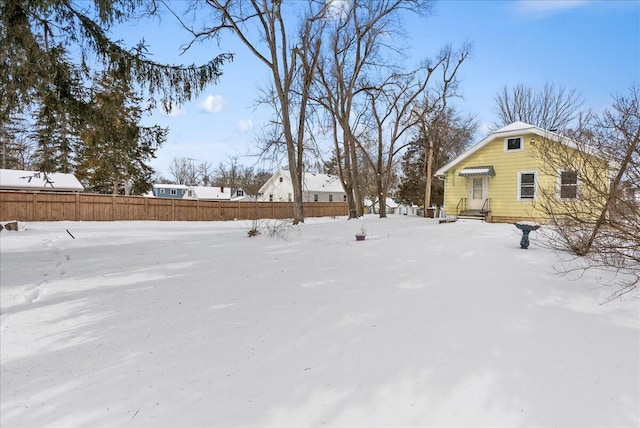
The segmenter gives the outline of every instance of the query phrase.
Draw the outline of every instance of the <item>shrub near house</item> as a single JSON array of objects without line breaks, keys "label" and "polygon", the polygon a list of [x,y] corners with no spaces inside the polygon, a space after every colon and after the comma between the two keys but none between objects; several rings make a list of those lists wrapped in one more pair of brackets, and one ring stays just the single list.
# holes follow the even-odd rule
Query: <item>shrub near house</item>
[{"label": "shrub near house", "polygon": [[551,215],[566,212],[579,212],[587,216],[597,217],[598,207],[602,208],[605,200],[597,195],[607,194],[609,170],[607,163],[574,142],[555,133],[521,122],[516,122],[492,133],[458,157],[437,171],[435,175],[445,180],[444,202],[446,215],[457,215],[468,212],[476,212],[495,222],[512,222],[520,220],[533,220],[544,222]]}]

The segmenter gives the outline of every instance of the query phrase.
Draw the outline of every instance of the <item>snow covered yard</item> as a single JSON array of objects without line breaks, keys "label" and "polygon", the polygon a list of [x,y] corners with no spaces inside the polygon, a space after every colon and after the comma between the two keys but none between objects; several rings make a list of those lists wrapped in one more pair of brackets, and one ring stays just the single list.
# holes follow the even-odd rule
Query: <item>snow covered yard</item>
[{"label": "snow covered yard", "polygon": [[367,240],[357,243],[354,237],[364,220],[308,219],[306,224],[288,229],[285,240],[264,235],[248,239],[249,222],[207,223],[203,222],[27,223],[23,231],[0,233],[1,278],[1,426],[168,426],[480,426],[637,427],[640,423],[640,301],[637,294],[604,305],[600,304],[612,290],[598,285],[607,276],[594,270],[579,278],[558,276],[554,271],[557,255],[538,245],[533,231],[529,250],[519,250],[520,232],[513,225],[461,222],[439,225],[434,220],[397,216],[388,219],[366,218]]}]

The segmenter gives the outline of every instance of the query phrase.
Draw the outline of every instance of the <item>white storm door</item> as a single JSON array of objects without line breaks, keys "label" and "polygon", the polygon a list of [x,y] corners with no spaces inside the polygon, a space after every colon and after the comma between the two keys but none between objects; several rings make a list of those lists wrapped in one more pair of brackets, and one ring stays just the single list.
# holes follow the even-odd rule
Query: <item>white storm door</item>
[{"label": "white storm door", "polygon": [[468,181],[468,209],[479,210],[483,208],[484,203],[486,199],[486,187],[487,181],[486,177],[470,177]]}]

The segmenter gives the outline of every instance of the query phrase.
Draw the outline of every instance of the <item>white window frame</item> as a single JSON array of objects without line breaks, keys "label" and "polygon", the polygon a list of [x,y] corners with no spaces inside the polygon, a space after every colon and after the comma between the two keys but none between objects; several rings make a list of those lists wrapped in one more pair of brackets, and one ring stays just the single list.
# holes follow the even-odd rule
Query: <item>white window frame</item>
[{"label": "white window frame", "polygon": [[[506,137],[504,140],[504,152],[519,152],[524,150],[524,138],[521,136],[514,136],[510,137]],[[509,149],[508,146],[508,140],[519,139],[520,141],[520,147],[517,149]]]},{"label": "white window frame", "polygon": [[314,194],[314,202],[318,202],[319,200],[319,196],[318,194]]},{"label": "white window frame", "polygon": [[170,189],[170,193],[173,197],[173,195],[177,195],[177,189]]},{"label": "white window frame", "polygon": [[[517,176],[517,201],[533,201],[537,200],[538,196],[538,172],[534,170],[528,171],[518,171]],[[533,198],[523,198],[521,192],[522,188],[522,184],[521,179],[523,174],[534,174],[534,181],[533,185],[534,189]]]},{"label": "white window frame", "polygon": [[333,202],[333,195],[331,194],[328,195],[328,200],[329,202]]},{"label": "white window frame", "polygon": [[165,194],[165,190],[164,188],[160,188],[159,191],[160,194]]},{"label": "white window frame", "polygon": [[243,197],[244,195],[244,194],[243,190],[238,190],[237,193],[237,197]]},{"label": "white window frame", "polygon": [[[561,201],[565,201],[578,200],[580,197],[580,183],[581,185],[580,176],[580,169],[557,169],[557,200]],[[575,172],[577,176],[575,185],[576,189],[576,196],[571,198],[562,198],[562,172]],[[572,185],[566,185],[569,186],[574,186]]]}]

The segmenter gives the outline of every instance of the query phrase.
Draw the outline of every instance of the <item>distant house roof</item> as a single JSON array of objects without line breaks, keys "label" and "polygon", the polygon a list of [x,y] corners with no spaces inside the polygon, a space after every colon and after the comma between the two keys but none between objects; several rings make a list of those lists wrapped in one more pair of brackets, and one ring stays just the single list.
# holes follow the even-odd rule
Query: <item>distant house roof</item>
[{"label": "distant house roof", "polygon": [[[344,191],[342,184],[338,176],[318,173],[307,173],[309,172],[303,174],[303,191],[312,192],[332,192],[336,193]],[[291,180],[290,171],[282,169],[273,175],[281,174]]]},{"label": "distant house roof", "polygon": [[211,187],[213,186],[192,186],[188,188],[191,190],[191,195],[185,193],[184,199],[214,200],[234,200],[232,201],[251,199],[245,196],[243,191],[241,196],[237,196],[239,188],[234,188],[219,186]]},{"label": "distant house roof", "polygon": [[228,187],[217,187],[197,186],[193,186],[189,188],[193,193],[192,198],[204,200],[231,200],[232,193],[232,189]]},{"label": "distant house roof", "polygon": [[[391,208],[395,209],[400,205],[392,198],[388,197],[386,198],[386,202],[385,204],[387,208]],[[370,199],[365,197],[364,204],[367,208],[372,206],[378,207],[379,205],[377,200],[374,204],[374,202]]]},{"label": "distant house roof", "polygon": [[66,173],[45,173],[37,171],[14,170],[8,169],[0,169],[0,190],[33,190],[48,191],[77,192],[84,191],[84,188],[77,178],[72,174]]},{"label": "distant house roof", "polygon": [[153,187],[159,189],[163,188],[166,189],[188,189],[188,186],[180,184],[167,184],[164,183],[160,184],[153,184]]}]

